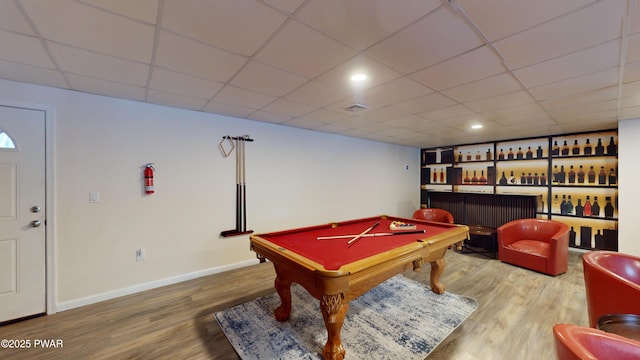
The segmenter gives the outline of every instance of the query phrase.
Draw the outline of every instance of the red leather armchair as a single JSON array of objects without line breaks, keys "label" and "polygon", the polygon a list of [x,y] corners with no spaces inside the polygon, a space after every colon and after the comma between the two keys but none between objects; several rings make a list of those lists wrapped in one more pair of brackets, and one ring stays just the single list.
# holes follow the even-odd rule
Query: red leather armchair
[{"label": "red leather armchair", "polygon": [[454,219],[451,213],[443,209],[435,208],[423,208],[415,211],[412,217],[416,219],[431,221],[447,223],[454,223]]},{"label": "red leather armchair", "polygon": [[566,324],[556,324],[553,328],[557,358],[560,360],[590,360],[605,359],[628,360],[640,358],[640,342],[596,329]]},{"label": "red leather armchair", "polygon": [[635,314],[640,315],[640,258],[632,255],[609,251],[592,251],[583,255],[583,267],[589,319],[589,325],[595,328],[600,317],[609,314]]},{"label": "red leather armchair", "polygon": [[550,275],[558,275],[566,272],[568,268],[568,250],[569,228],[566,224],[552,220],[534,219],[521,219],[506,223],[497,229],[498,243],[498,254],[501,261]]}]

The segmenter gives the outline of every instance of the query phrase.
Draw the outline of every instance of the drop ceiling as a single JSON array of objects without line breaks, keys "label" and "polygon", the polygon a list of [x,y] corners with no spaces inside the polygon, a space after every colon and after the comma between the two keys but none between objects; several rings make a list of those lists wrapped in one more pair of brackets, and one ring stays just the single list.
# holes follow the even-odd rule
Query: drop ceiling
[{"label": "drop ceiling", "polygon": [[[635,0],[401,0],[0,0],[0,78],[241,118],[416,147],[426,147],[615,128],[618,120],[640,117],[640,17]],[[350,84],[349,77],[358,71],[369,76],[360,84]],[[367,108],[355,112],[344,109],[357,103]],[[481,130],[471,130],[474,123],[485,125]]]}]

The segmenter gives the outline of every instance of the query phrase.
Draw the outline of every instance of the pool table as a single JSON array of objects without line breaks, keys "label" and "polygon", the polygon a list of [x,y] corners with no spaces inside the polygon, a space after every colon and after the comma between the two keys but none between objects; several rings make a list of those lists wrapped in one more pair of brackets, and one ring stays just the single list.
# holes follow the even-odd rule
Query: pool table
[{"label": "pool table", "polygon": [[[297,283],[304,287],[312,296],[320,300],[320,307],[329,338],[322,351],[323,359],[344,359],[345,351],[340,339],[340,332],[350,302],[387,279],[409,269],[418,271],[425,262],[431,263],[430,286],[435,293],[441,294],[446,290],[439,280],[444,268],[444,256],[449,246],[468,238],[468,226],[442,223],[382,215],[380,216],[261,234],[255,234],[250,237],[251,248],[262,262],[267,259],[273,263],[276,272],[275,287],[282,304],[274,310],[275,318],[279,321],[288,320],[291,310],[291,283]],[[417,229],[405,230],[390,230],[392,222],[415,225]],[[346,236],[332,239],[319,239],[320,237]],[[369,229],[368,233],[352,241],[355,237]],[[397,232],[412,232],[403,235]]]}]

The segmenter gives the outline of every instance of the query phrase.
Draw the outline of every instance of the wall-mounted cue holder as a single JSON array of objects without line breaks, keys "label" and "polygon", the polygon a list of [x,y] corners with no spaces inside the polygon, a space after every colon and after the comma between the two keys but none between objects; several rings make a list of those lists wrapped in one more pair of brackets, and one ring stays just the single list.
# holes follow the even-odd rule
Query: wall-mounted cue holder
[{"label": "wall-mounted cue holder", "polygon": [[223,237],[227,237],[253,233],[253,230],[246,230],[246,187],[245,164],[245,143],[254,141],[250,136],[245,134],[245,135],[234,137],[228,135],[223,137],[219,144],[219,148],[224,158],[228,157],[235,149],[236,155],[236,226],[234,229],[222,231],[220,235]]}]

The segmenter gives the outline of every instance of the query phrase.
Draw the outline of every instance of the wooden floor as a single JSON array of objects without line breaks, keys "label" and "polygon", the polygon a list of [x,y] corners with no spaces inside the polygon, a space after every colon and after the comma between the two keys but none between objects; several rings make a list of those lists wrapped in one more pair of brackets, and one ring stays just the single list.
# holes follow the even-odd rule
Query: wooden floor
[{"label": "wooden floor", "polygon": [[[62,339],[64,348],[8,350],[0,348],[0,359],[239,359],[212,317],[214,312],[273,292],[274,273],[271,263],[267,263],[198,279],[71,310],[0,327],[0,339],[16,339],[31,340],[32,346],[35,339]],[[479,304],[477,311],[431,353],[428,359],[555,359],[552,326],[557,323],[571,323],[587,326],[588,322],[580,253],[570,253],[568,273],[554,278],[479,256],[448,251],[445,258],[447,263],[442,279],[447,291],[475,298]],[[420,273],[406,272],[406,276],[428,284],[428,267]]]}]

